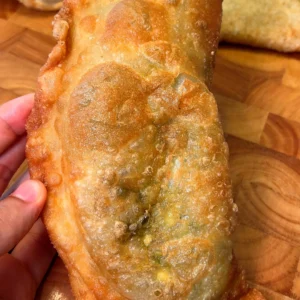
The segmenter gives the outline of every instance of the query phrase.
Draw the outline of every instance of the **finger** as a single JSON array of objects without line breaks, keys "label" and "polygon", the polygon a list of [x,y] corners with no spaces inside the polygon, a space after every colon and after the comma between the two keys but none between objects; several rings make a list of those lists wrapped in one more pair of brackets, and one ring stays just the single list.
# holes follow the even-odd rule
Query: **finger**
[{"label": "finger", "polygon": [[23,182],[30,179],[30,177],[28,169],[26,169],[16,180],[9,188],[7,188],[0,198],[0,201],[3,200],[8,197],[20,186]]},{"label": "finger", "polygon": [[31,274],[35,281],[38,286],[42,280],[56,252],[53,247],[49,240],[47,232],[41,219],[38,219],[37,221],[28,233],[15,248],[12,254],[15,258],[19,259]]},{"label": "finger", "polygon": [[4,151],[21,135],[25,134],[25,126],[26,120],[33,106],[34,100],[33,94],[29,94],[15,99],[3,104],[0,108],[0,155]]},{"label": "finger", "polygon": [[21,264],[16,258],[9,254],[6,254],[0,257],[0,276],[1,280],[0,285],[0,299],[10,300],[23,299],[34,299],[37,287],[35,282],[33,278],[30,274],[26,267]]},{"label": "finger", "polygon": [[25,235],[33,225],[37,219],[44,205],[46,197],[46,189],[41,182],[34,180],[28,180],[21,184],[18,188],[12,195],[0,202],[0,255],[5,253],[12,249]]},{"label": "finger", "polygon": [[3,153],[0,157],[0,172],[1,176],[0,179],[0,195],[3,192],[13,175],[24,160],[25,158],[25,151],[26,137],[24,136],[17,141],[13,146]]}]

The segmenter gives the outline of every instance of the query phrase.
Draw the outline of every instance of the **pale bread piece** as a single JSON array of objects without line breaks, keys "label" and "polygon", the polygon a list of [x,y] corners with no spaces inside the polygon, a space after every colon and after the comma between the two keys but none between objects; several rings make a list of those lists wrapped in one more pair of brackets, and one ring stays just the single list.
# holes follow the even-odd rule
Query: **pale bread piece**
[{"label": "pale bread piece", "polygon": [[225,41],[272,49],[284,52],[291,52],[300,51],[300,0],[223,0],[223,20],[221,32],[221,39]]},{"label": "pale bread piece", "polygon": [[62,0],[19,0],[20,2],[26,6],[26,7],[44,11],[54,11],[59,10],[62,6]]}]

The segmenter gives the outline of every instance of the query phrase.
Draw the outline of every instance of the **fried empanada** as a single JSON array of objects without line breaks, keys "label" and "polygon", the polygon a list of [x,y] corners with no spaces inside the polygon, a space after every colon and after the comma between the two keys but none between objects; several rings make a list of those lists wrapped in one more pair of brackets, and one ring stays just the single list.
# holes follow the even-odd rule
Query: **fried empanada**
[{"label": "fried empanada", "polygon": [[300,0],[295,0],[223,0],[223,20],[221,34],[221,38],[225,41],[273,49],[278,51],[287,52],[291,52],[300,51]]},{"label": "fried empanada", "polygon": [[233,202],[228,167],[228,150],[219,121],[216,103],[206,84],[211,80],[214,55],[217,48],[221,18],[221,0],[159,0],[155,1],[143,0],[102,1],[90,0],[67,0],[54,22],[54,35],[58,41],[41,72],[33,110],[27,125],[28,132],[27,155],[31,176],[44,182],[48,190],[48,199],[44,213],[44,220],[51,239],[68,270],[72,289],[77,299],[237,299],[249,292],[243,277],[234,264],[230,236],[235,223],[236,206]]}]

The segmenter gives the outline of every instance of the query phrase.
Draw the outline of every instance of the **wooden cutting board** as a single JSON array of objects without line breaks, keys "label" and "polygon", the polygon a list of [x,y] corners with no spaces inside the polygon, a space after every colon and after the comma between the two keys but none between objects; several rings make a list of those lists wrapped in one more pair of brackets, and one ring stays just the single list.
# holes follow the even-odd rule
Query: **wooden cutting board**
[{"label": "wooden cutting board", "polygon": [[[216,70],[212,90],[216,96],[224,129],[231,153],[230,160],[234,196],[239,208],[239,224],[233,236],[235,253],[240,264],[245,270],[249,282],[263,292],[267,299],[300,299],[300,144],[300,54],[285,55],[269,51],[230,45],[221,45],[216,61]],[[0,104],[12,98],[35,90],[37,75],[40,67],[45,61],[54,42],[51,36],[51,24],[53,13],[36,12],[25,8],[13,0],[1,0],[0,9]],[[60,259],[56,258],[37,294],[37,299],[72,299],[66,272]]]}]

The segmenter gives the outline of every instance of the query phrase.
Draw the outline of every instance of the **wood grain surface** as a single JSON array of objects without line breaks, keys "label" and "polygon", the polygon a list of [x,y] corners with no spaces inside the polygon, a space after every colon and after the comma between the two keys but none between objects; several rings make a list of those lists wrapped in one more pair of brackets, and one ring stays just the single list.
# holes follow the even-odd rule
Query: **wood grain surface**
[{"label": "wood grain surface", "polygon": [[[239,208],[239,224],[233,236],[235,253],[240,264],[245,270],[249,283],[260,290],[269,299],[300,299],[300,83],[300,54],[287,55],[269,51],[224,44],[219,49],[216,61],[216,68],[212,90],[216,97],[219,107],[220,115],[230,150],[230,161],[234,196]],[[51,23],[54,13],[43,13],[27,9],[13,0],[1,0],[0,9],[0,104],[14,97],[35,91],[36,80],[40,67],[45,61],[54,42],[51,36]],[[56,258],[48,272],[37,294],[37,299],[72,299],[66,271],[60,259]]]}]

